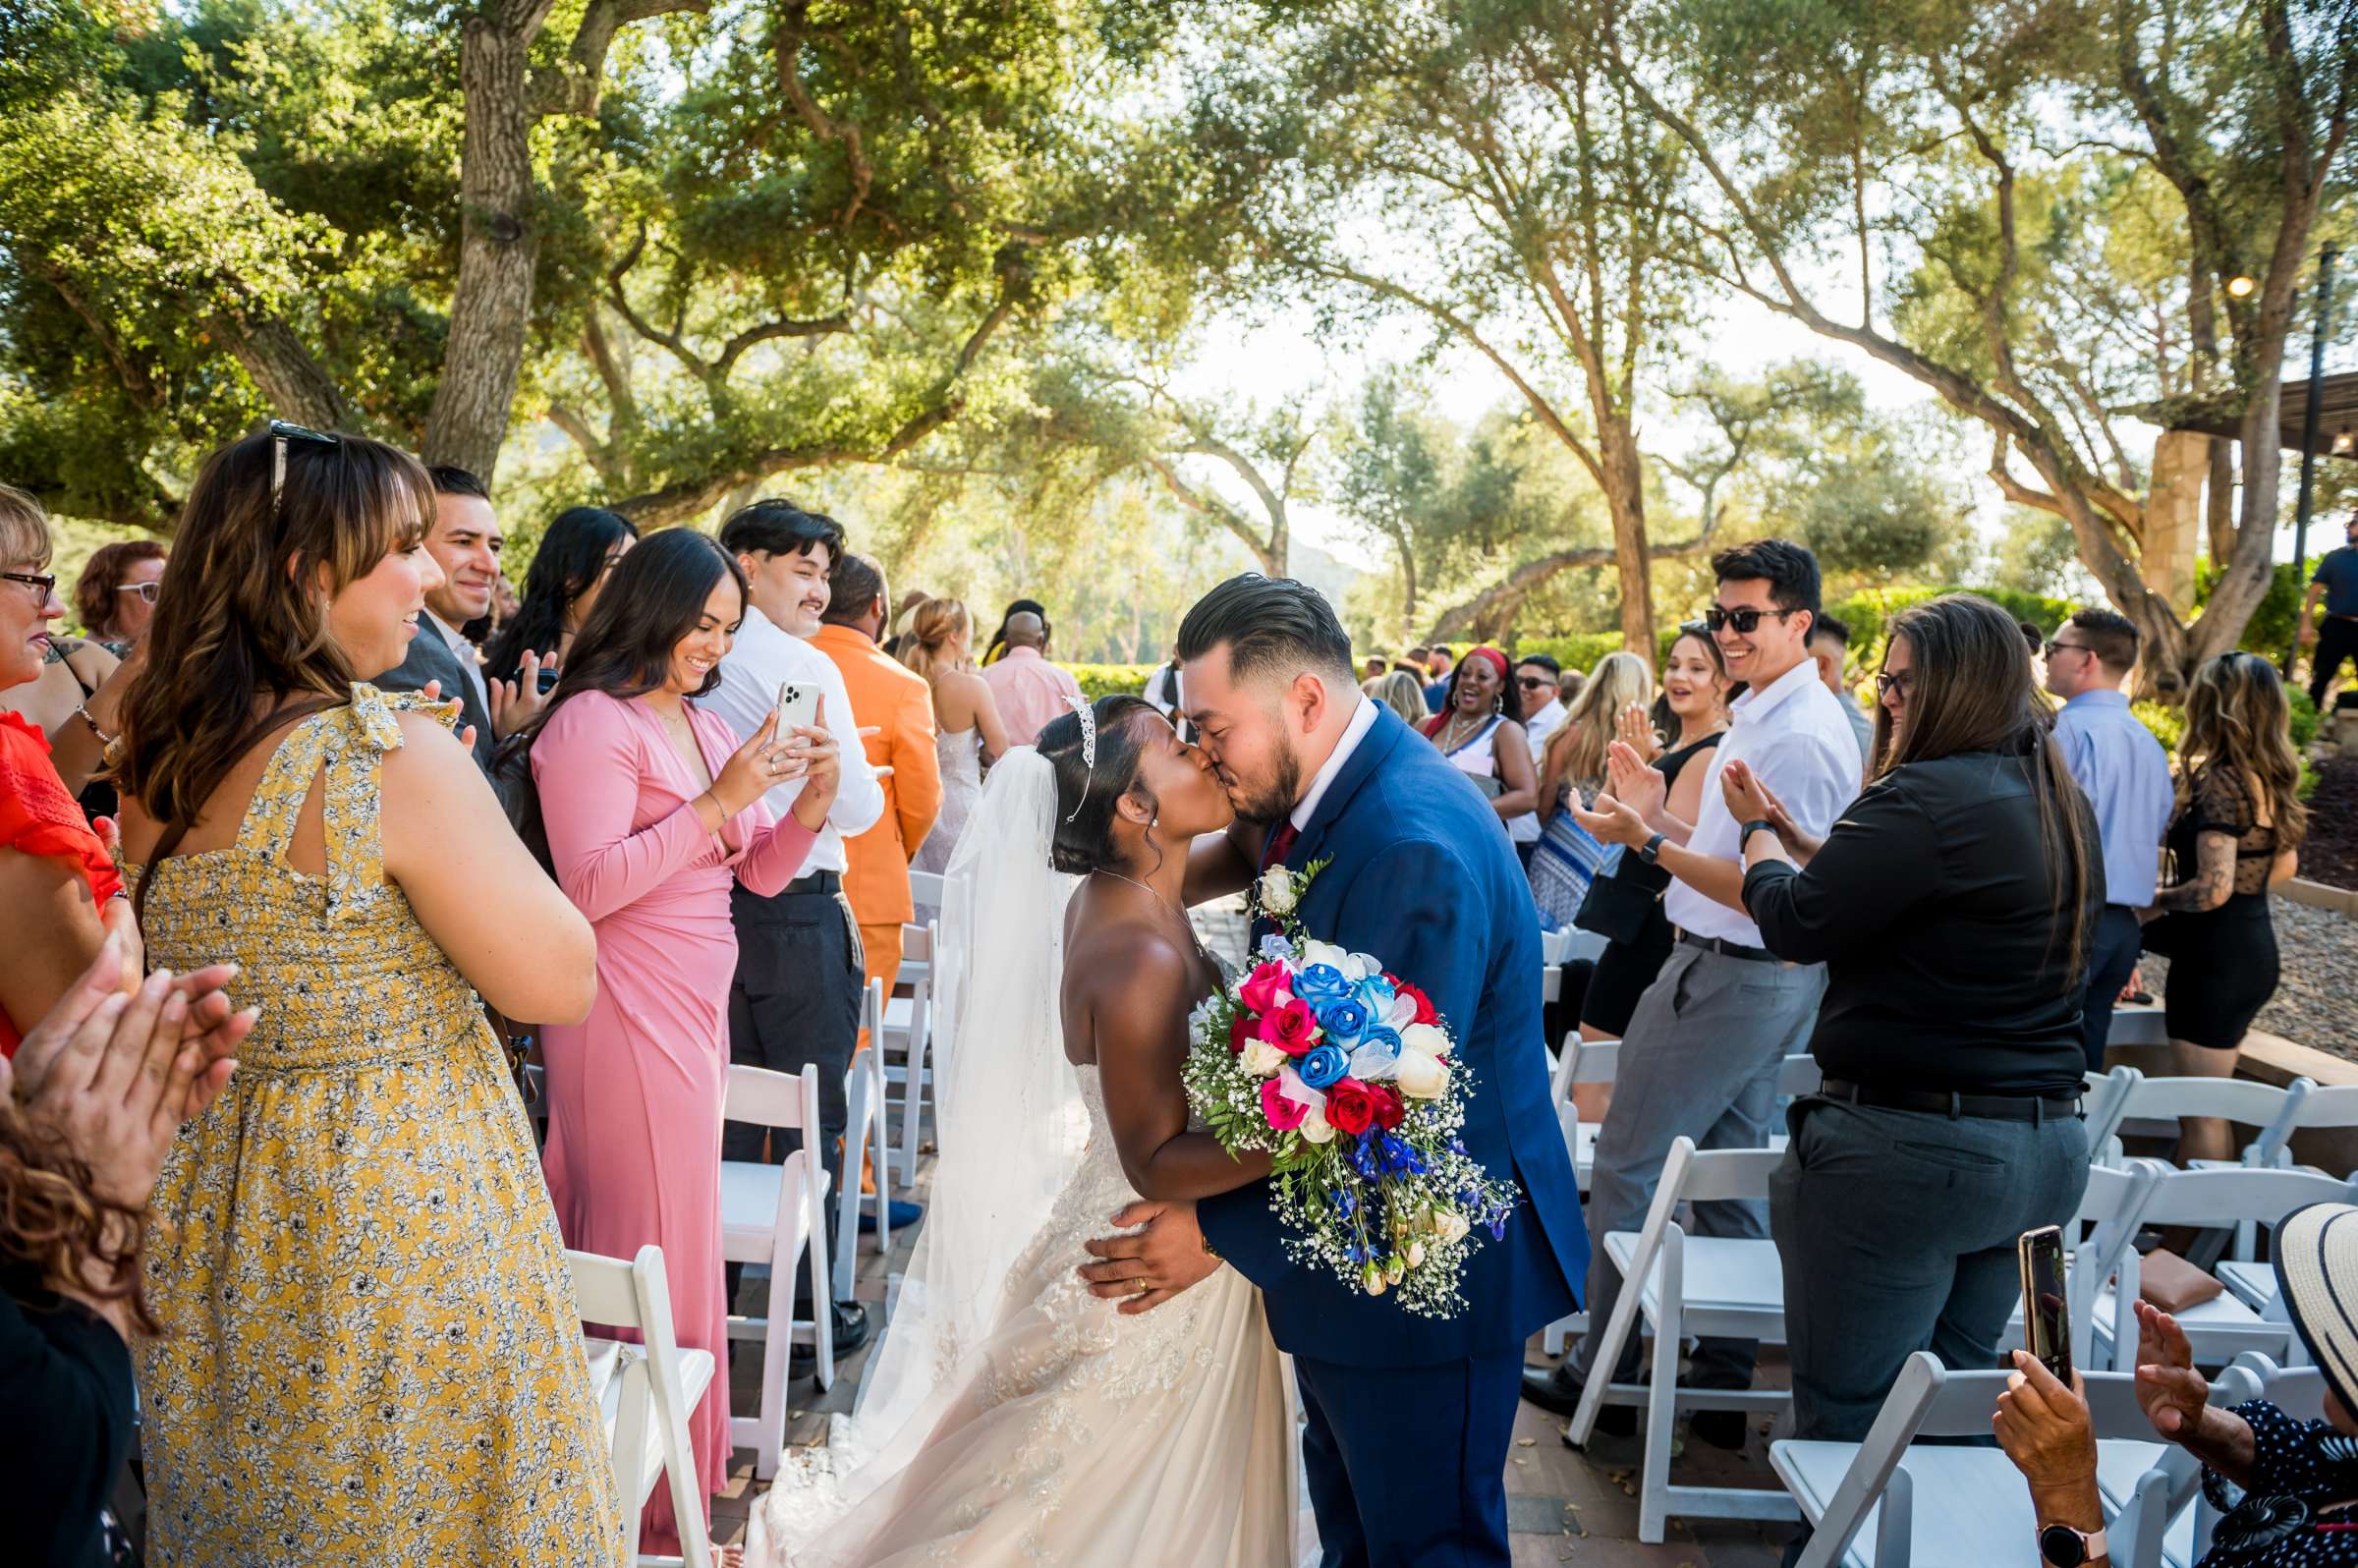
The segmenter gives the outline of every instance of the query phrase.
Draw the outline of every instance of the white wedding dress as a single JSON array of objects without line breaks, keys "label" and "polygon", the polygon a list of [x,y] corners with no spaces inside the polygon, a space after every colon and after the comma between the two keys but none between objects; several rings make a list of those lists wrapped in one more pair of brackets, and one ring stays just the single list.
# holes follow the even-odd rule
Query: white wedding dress
[{"label": "white wedding dress", "polygon": [[751,1524],[749,1562],[768,1568],[870,1568],[889,1564],[1155,1564],[1159,1568],[1280,1568],[1294,1562],[1299,1485],[1291,1382],[1268,1334],[1258,1290],[1225,1266],[1151,1312],[1125,1317],[1079,1279],[1084,1240],[1110,1232],[1110,1216],[1136,1198],[1123,1173],[1095,1070],[1063,1059],[1058,1008],[1063,907],[1074,883],[1046,869],[1055,789],[1047,763],[1023,747],[995,765],[951,874],[965,953],[943,968],[955,1059],[942,1065],[940,1148],[929,1217],[854,1417],[836,1422],[827,1448],[792,1454]]}]

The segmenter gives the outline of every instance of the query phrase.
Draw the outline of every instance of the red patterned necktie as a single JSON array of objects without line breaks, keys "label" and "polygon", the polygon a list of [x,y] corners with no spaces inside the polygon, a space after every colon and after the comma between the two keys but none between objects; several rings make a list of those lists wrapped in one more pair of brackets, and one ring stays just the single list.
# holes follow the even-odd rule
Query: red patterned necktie
[{"label": "red patterned necktie", "polygon": [[1300,839],[1300,830],[1289,820],[1284,823],[1270,836],[1264,850],[1263,868],[1282,864]]}]

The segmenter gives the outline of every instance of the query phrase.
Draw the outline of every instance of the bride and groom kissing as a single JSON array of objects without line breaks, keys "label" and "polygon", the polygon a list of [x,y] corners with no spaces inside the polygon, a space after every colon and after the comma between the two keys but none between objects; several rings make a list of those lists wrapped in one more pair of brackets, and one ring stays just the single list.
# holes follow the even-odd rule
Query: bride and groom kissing
[{"label": "bride and groom kissing", "polygon": [[[752,1560],[782,1568],[904,1562],[1278,1566],[1297,1560],[1297,1496],[1308,1490],[1324,1564],[1506,1564],[1504,1473],[1528,1335],[1576,1307],[1589,1247],[1544,1067],[1537,916],[1508,838],[1488,804],[1429,744],[1357,689],[1348,640],[1322,596],[1297,583],[1246,574],[1212,589],[1188,614],[1177,638],[1190,745],[1146,702],[1113,697],[1060,718],[995,765],[953,862],[940,982],[955,1043],[941,1066],[934,1201],[853,1417],[780,1477],[755,1519]],[[1310,933],[1417,980],[1456,1036],[1453,1068],[1467,1086],[1464,1148],[1517,1199],[1501,1233],[1471,1253],[1456,1316],[1418,1316],[1294,1258],[1272,1204],[1267,1154],[1233,1155],[1190,1120],[1181,1075],[1193,1007],[1227,981],[1187,922],[1186,906],[1241,890],[1266,868],[1319,865],[1297,914]]]}]

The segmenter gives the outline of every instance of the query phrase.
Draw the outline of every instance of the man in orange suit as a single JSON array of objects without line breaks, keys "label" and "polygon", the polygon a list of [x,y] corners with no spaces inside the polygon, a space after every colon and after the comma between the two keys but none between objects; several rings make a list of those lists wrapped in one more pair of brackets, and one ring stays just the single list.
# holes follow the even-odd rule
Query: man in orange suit
[{"label": "man in orange suit", "polygon": [[934,822],[942,796],[930,689],[926,680],[882,652],[877,644],[888,619],[890,603],[881,568],[870,558],[846,553],[832,565],[830,601],[811,644],[834,661],[843,677],[859,726],[876,730],[864,741],[869,761],[881,771],[886,807],[873,827],[846,841],[848,865],[843,887],[859,924],[865,951],[866,977],[892,985],[902,956],[902,925],[914,913],[908,867]]}]

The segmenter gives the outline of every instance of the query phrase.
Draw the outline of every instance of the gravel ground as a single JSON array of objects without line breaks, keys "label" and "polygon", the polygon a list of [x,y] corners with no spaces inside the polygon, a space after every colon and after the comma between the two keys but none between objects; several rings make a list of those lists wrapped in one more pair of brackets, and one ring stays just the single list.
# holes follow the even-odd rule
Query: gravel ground
[{"label": "gravel ground", "polygon": [[[2280,979],[2276,993],[2255,1022],[2257,1028],[2350,1060],[2358,1061],[2358,924],[2338,913],[2300,904],[2278,897],[2272,906],[2279,951]],[[2141,974],[2148,988],[2158,996],[2166,995],[2166,960],[2147,954]]]}]

